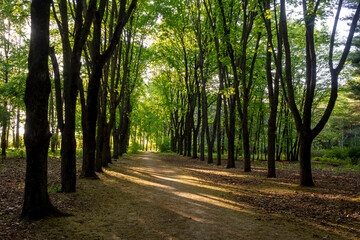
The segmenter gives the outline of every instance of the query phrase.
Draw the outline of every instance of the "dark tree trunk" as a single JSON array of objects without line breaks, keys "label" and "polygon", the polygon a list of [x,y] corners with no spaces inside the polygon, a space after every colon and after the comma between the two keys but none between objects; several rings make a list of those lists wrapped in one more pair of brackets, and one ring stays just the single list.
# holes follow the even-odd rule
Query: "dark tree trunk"
[{"label": "dark tree trunk", "polygon": [[[267,177],[270,178],[274,178],[276,177],[275,158],[275,152],[276,132],[276,114],[273,109],[271,109],[270,110],[270,115],[268,121],[268,169]],[[270,106],[270,109],[271,107],[273,108],[275,106]]]},{"label": "dark tree trunk", "polygon": [[[84,11],[83,1],[80,0],[76,1],[75,18],[75,25],[73,42],[73,46],[71,46],[70,39],[70,34],[68,22],[68,2],[65,0],[61,0],[59,4],[61,18],[61,22],[54,13],[55,19],[60,30],[62,39],[64,68],[63,72],[64,82],[65,122],[63,126],[61,150],[62,159],[61,164],[61,179],[62,191],[68,193],[75,192],[76,188],[76,140],[75,138],[76,102],[78,91],[80,85],[81,54],[85,43],[89,33],[92,21],[96,8],[96,0],[90,0],[87,10]],[[57,104],[58,114],[60,113],[59,108],[61,106]],[[83,12],[87,12],[84,20],[83,18]]]},{"label": "dark tree trunk", "polygon": [[217,102],[216,115],[214,125],[213,139],[211,140],[215,141],[215,135],[216,133],[217,143],[217,165],[221,165],[221,153],[222,155],[221,148],[221,121],[220,123],[221,117],[221,112],[222,94],[221,92],[223,89],[225,75],[224,77],[224,70],[223,65],[220,59],[221,59],[222,55],[220,51],[220,43],[219,38],[215,36],[216,30],[216,24],[214,23],[215,19],[214,18],[211,4],[208,6],[204,0],[204,6],[205,6],[209,21],[211,22],[211,27],[214,34],[214,38],[215,47],[217,55],[218,70],[219,84],[219,90]]},{"label": "dark tree trunk", "polygon": [[243,142],[244,158],[244,172],[249,172],[251,171],[251,167],[250,148],[250,140],[248,124],[248,101],[247,103],[244,99],[243,117],[242,120],[242,138]]},{"label": "dark tree trunk", "polygon": [[102,54],[100,53],[101,39],[101,25],[106,5],[104,1],[101,2],[99,9],[96,15],[94,23],[93,40],[93,58],[92,74],[89,80],[87,103],[86,107],[87,111],[86,115],[87,119],[86,121],[88,133],[86,141],[88,145],[84,150],[84,157],[85,155],[85,150],[88,151],[83,161],[89,162],[93,163],[91,162],[95,162],[96,136],[96,128],[98,101],[98,96],[100,85],[100,81],[102,77],[102,71],[105,64],[109,61],[119,42],[124,27],[137,4],[137,0],[132,0],[127,11],[125,8],[127,0],[121,0],[120,4],[118,21],[111,39],[106,49]]},{"label": "dark tree trunk", "polygon": [[198,130],[197,132],[195,127],[193,130],[192,149],[193,147],[192,154],[192,158],[194,159],[198,158],[197,151],[198,146],[197,146]]},{"label": "dark tree trunk", "polygon": [[77,90],[76,84],[64,84],[64,88],[65,108],[65,117],[66,121],[64,125],[62,136],[62,146],[61,151],[62,155],[61,170],[61,179],[62,191],[68,193],[76,191],[76,150],[75,127],[75,121]]},{"label": "dark tree trunk", "polygon": [[119,152],[121,157],[124,153],[126,153],[128,145],[129,145],[130,129],[130,115],[132,111],[132,108],[130,100],[130,96],[127,96],[123,103],[123,113],[124,114],[120,115],[122,120],[121,123],[120,127],[119,125],[120,136],[119,141],[120,150]]},{"label": "dark tree trunk", "polygon": [[171,131],[171,150],[172,152],[176,152],[177,147],[176,146],[177,141],[176,138],[176,134],[173,133],[177,131],[173,129]]},{"label": "dark tree trunk", "polygon": [[105,122],[105,125],[103,133],[103,138],[104,140],[102,150],[102,156],[103,162],[109,163],[113,162],[111,160],[111,156],[110,139],[111,133],[110,131],[109,124]]},{"label": "dark tree trunk", "polygon": [[33,0],[31,4],[31,31],[30,50],[28,63],[29,69],[29,74],[26,83],[25,97],[24,99],[26,107],[25,142],[27,158],[24,200],[23,207],[20,219],[34,220],[49,216],[59,215],[59,211],[53,207],[50,202],[47,190],[47,163],[48,149],[51,135],[49,129],[49,124],[47,116],[48,108],[48,102],[51,86],[48,67],[49,37],[50,1],[40,0]]},{"label": "dark tree trunk", "polygon": [[333,53],[336,29],[343,1],[339,1],[337,12],[335,18],[330,44],[329,58],[329,62],[331,77],[331,91],[329,100],[323,115],[313,129],[311,129],[312,123],[312,108],[316,86],[317,74],[315,43],[314,37],[315,25],[315,21],[320,3],[321,2],[317,0],[313,8],[310,12],[308,6],[304,0],[303,1],[303,12],[305,21],[306,35],[306,89],[305,100],[303,106],[302,117],[295,101],[294,90],[292,81],[291,62],[291,53],[290,44],[288,38],[286,18],[285,0],[281,0],[281,14],[285,20],[280,25],[283,31],[282,35],[284,42],[285,60],[286,86],[287,102],[294,118],[300,142],[300,171],[301,185],[310,186],[314,185],[311,172],[311,144],[314,138],[321,132],[328,120],[334,107],[337,98],[338,84],[338,76],[343,68],[351,46],[351,44],[360,15],[360,2],[358,5],[355,13],[353,17],[347,40],[339,62],[336,68],[333,64]]},{"label": "dark tree trunk", "polygon": [[61,89],[61,84],[59,67],[55,53],[55,51],[54,47],[51,47],[50,50],[50,55],[54,73],[55,97],[57,117],[58,127],[61,133],[63,130],[64,125],[63,114],[63,103]]},{"label": "dark tree trunk", "polygon": [[104,160],[102,157],[102,151],[104,144],[104,131],[106,120],[106,95],[107,91],[105,90],[105,86],[103,87],[101,96],[99,97],[99,101],[101,102],[98,106],[98,119],[97,121],[98,125],[96,130],[97,130],[96,142],[95,163],[95,171],[98,172],[102,172],[102,167],[107,167],[107,161],[106,164]]},{"label": "dark tree trunk", "polygon": [[229,102],[231,102],[229,105],[229,121],[227,134],[228,144],[228,153],[227,168],[235,168],[235,101],[234,97],[230,97]]},{"label": "dark tree trunk", "polygon": [[[190,101],[188,104],[188,110],[186,115],[185,126],[184,139],[185,137],[184,155],[184,156],[191,157],[191,154],[192,132],[194,121],[193,119],[194,109],[192,101]],[[192,100],[193,99],[188,99],[191,100]]]},{"label": "dark tree trunk", "polygon": [[49,113],[50,117],[50,123],[51,129],[50,127],[51,135],[50,148],[52,153],[56,152],[55,151],[56,142],[55,127],[55,123],[54,108],[53,93],[51,90],[50,99]]},{"label": "dark tree trunk", "polygon": [[[271,69],[272,56],[271,52],[273,52],[273,42],[271,24],[271,20],[266,17],[264,13],[268,10],[270,10],[270,0],[264,0],[264,10],[262,16],[266,26],[268,39],[268,43],[266,61],[266,69],[268,86],[269,106],[270,114],[269,112],[268,127],[268,140],[267,138],[268,146],[268,169],[267,178],[276,178],[275,157],[276,135],[276,124],[278,104],[280,74],[282,74],[282,68],[281,64],[282,60],[282,29],[280,29],[280,33],[277,34],[278,50],[278,56],[274,55],[276,59],[276,75],[274,81],[272,76]],[[281,17],[279,21],[284,21]]]},{"label": "dark tree trunk", "polygon": [[[1,154],[3,159],[7,158],[6,157],[6,150],[8,146],[8,139],[9,135],[8,130],[9,121],[8,102],[5,100],[3,105],[4,109],[4,117],[1,123],[2,123],[2,127],[1,144],[2,151]],[[9,65],[9,61],[10,55],[9,57],[10,49],[10,43],[8,39],[4,38],[4,42],[3,43],[4,47],[5,59],[4,64],[5,62],[4,79],[4,83],[7,84],[9,80],[10,67],[7,65]],[[8,26],[4,26],[8,30],[9,36],[8,36],[10,39],[10,26],[11,22],[9,20]]]},{"label": "dark tree trunk", "polygon": [[193,153],[192,158],[196,159],[197,157],[198,159],[197,151],[198,153],[198,142],[197,144],[199,132],[201,124],[201,114],[200,101],[201,103],[199,91],[197,91],[198,99],[198,116],[196,128],[194,123],[193,130]]},{"label": "dark tree trunk", "polygon": [[[218,121],[217,134],[217,158],[216,165],[220,166],[221,165],[222,145],[222,140],[221,142],[222,136],[221,121]],[[221,115],[220,118],[221,120]]]},{"label": "dark tree trunk", "polygon": [[178,143],[178,153],[181,155],[183,155],[184,137],[184,132],[183,134],[184,124],[184,118],[182,115],[180,122],[179,133],[178,138],[179,136]]},{"label": "dark tree trunk", "polygon": [[300,136],[300,179],[301,185],[306,186],[314,186],[313,177],[312,179],[311,160],[311,150],[312,140],[311,135],[309,131],[302,131],[299,136]]},{"label": "dark tree trunk", "polygon": [[20,128],[20,109],[21,108],[17,107],[16,122],[16,132],[15,136],[16,134],[15,139],[15,148],[19,148],[20,146],[20,130],[19,132]]},{"label": "dark tree trunk", "polygon": [[5,117],[2,122],[2,127],[1,144],[2,151],[1,154],[3,159],[7,158],[6,157],[7,141],[7,125],[8,121],[7,102],[5,102],[4,105],[5,113],[6,113]]},{"label": "dark tree trunk", "polygon": [[117,128],[116,127],[116,123],[114,123],[113,131],[112,136],[113,134],[113,154],[112,158],[114,159],[118,159],[119,157],[119,132]]}]

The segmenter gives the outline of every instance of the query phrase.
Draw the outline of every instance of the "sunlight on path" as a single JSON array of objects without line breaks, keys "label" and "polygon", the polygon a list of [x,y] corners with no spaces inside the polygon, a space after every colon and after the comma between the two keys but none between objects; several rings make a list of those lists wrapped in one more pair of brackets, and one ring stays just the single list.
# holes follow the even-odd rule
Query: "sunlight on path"
[{"label": "sunlight on path", "polygon": [[80,204],[73,217],[46,220],[43,224],[43,235],[39,234],[38,239],[47,234],[44,239],[227,239],[321,239],[325,238],[336,239],[342,239],[337,236],[330,236],[327,232],[309,225],[303,222],[292,222],[279,216],[262,213],[247,204],[236,201],[232,198],[231,189],[222,185],[210,184],[189,174],[181,167],[162,160],[163,155],[152,153],[145,153],[136,155],[124,157],[100,174],[100,181],[95,181],[80,179],[77,200]]}]

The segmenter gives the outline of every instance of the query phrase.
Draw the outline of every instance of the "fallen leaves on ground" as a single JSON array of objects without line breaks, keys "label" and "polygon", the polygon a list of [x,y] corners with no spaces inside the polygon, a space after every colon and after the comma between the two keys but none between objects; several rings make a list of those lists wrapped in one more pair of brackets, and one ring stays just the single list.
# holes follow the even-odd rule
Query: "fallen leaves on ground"
[{"label": "fallen leaves on ground", "polygon": [[[182,166],[192,175],[202,179],[207,182],[229,186],[234,186],[233,190],[229,193],[234,200],[245,203],[262,211],[281,215],[294,217],[301,220],[332,227],[344,231],[348,231],[360,236],[360,173],[355,171],[347,171],[340,174],[330,170],[313,170],[313,176],[316,186],[314,187],[303,187],[299,186],[299,170],[290,166],[283,168],[277,169],[277,178],[266,178],[266,168],[258,166],[265,164],[253,163],[252,173],[244,173],[242,166],[244,161],[237,161],[236,164],[240,167],[233,169],[226,169],[224,165],[218,166],[201,162],[197,159],[193,159],[171,155],[164,155],[163,160]],[[292,164],[288,162],[277,162],[277,166]]]},{"label": "fallen leaves on ground", "polygon": [[[312,223],[334,228],[341,232],[349,232],[356,236],[360,236],[360,172],[347,171],[339,174],[329,170],[314,170],[313,175],[316,187],[308,188],[299,186],[299,173],[297,168],[293,167],[287,162],[278,162],[277,166],[290,165],[277,170],[277,178],[266,178],[266,169],[264,164],[253,163],[252,173],[244,173],[242,169],[242,161],[235,162],[239,168],[231,169],[226,169],[224,165],[218,166],[201,161],[171,154],[159,155],[161,159],[182,168],[191,175],[198,178],[202,181],[226,186],[229,190],[228,196],[235,201],[245,203],[262,212],[293,217],[299,221],[306,221]],[[28,239],[32,223],[18,222],[21,211],[23,198],[26,160],[22,158],[11,158],[0,162],[0,239]],[[49,158],[48,171],[48,185],[50,197],[53,204],[63,211],[70,212],[80,204],[76,199],[76,195],[57,193],[60,188],[60,158]],[[80,171],[80,165],[77,170]]]},{"label": "fallen leaves on ground", "polygon": [[[21,240],[26,239],[31,235],[30,231],[35,225],[32,223],[24,222],[20,222],[19,219],[22,207],[25,183],[26,161],[24,158],[10,158],[0,161],[0,239],[4,239]],[[57,193],[60,189],[60,181],[61,163],[60,158],[49,158],[48,163],[48,189],[51,202],[59,209],[66,212],[70,212],[76,205],[75,196],[70,194]]]}]

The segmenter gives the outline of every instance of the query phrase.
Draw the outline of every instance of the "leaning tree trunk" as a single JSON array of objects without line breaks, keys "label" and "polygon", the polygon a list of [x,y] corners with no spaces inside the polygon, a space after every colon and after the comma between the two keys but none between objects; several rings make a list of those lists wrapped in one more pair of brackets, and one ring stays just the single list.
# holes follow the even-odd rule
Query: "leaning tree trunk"
[{"label": "leaning tree trunk", "polygon": [[51,86],[48,67],[49,37],[50,1],[40,0],[33,0],[31,4],[31,31],[30,50],[28,63],[29,69],[29,74],[26,83],[25,97],[24,99],[26,107],[25,142],[27,157],[24,202],[20,219],[25,219],[32,220],[59,214],[58,210],[54,208],[50,202],[47,190],[47,161],[48,151],[51,134],[50,134],[48,118],[47,119],[48,102]]}]

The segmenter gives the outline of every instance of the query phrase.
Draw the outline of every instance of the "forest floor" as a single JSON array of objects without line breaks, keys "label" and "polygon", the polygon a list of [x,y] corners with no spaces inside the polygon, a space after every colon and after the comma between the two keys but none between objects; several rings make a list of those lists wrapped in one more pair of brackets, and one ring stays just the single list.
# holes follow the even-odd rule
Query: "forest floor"
[{"label": "forest floor", "polygon": [[312,188],[300,187],[298,183],[299,175],[298,170],[293,164],[286,162],[278,163],[277,179],[266,179],[265,163],[253,163],[252,173],[243,173],[241,160],[236,162],[238,169],[227,169],[223,166],[217,166],[197,160],[171,154],[145,153],[125,156],[112,164],[99,175],[100,180],[78,179],[77,192],[70,194],[56,193],[60,188],[60,160],[56,158],[49,158],[49,192],[51,200],[56,207],[65,212],[74,214],[68,217],[44,219],[33,223],[17,222],[21,209],[24,188],[25,162],[24,158],[14,158],[0,162],[0,239],[170,239],[360,239],[360,173],[355,171],[314,170],[313,174],[316,186]]}]

